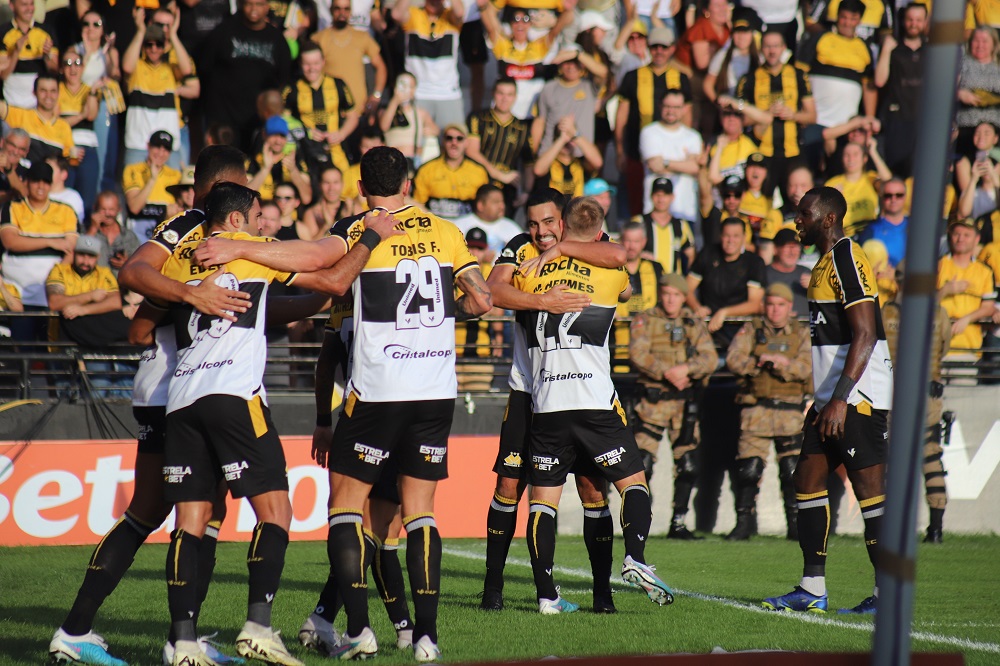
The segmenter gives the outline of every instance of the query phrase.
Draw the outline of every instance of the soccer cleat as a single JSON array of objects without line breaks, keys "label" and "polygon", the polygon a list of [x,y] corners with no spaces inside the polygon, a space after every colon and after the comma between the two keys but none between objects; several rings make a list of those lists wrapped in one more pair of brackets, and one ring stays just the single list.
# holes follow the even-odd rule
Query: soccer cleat
[{"label": "soccer cleat", "polygon": [[650,600],[659,605],[668,605],[673,603],[674,599],[672,591],[655,573],[655,567],[634,561],[630,556],[626,556],[623,564],[622,573],[623,580],[641,588],[646,592]]},{"label": "soccer cleat", "polygon": [[617,612],[612,596],[612,592],[609,588],[608,590],[595,591],[593,595],[593,612],[600,614],[613,614]]},{"label": "soccer cleat", "polygon": [[[210,659],[218,664],[223,665],[229,664],[236,665],[246,664],[246,660],[240,657],[227,655],[219,649],[220,646],[213,640],[217,634],[210,634],[210,635],[199,637],[197,642],[198,646],[205,654]],[[162,650],[162,663],[166,666],[172,666],[175,649],[173,644],[168,641],[164,646]]]},{"label": "soccer cleat", "polygon": [[825,613],[828,607],[828,600],[827,595],[817,596],[809,593],[797,585],[793,591],[784,595],[763,600],[762,605],[764,609],[775,611],[782,611],[789,610],[802,612]]},{"label": "soccer cleat", "polygon": [[397,629],[397,649],[404,650],[413,648],[413,629]]},{"label": "soccer cleat", "polygon": [[313,612],[299,629],[298,639],[304,647],[328,655],[341,644],[341,637],[331,623]]},{"label": "soccer cleat", "polygon": [[481,595],[480,609],[490,611],[499,611],[503,610],[504,602],[502,590],[491,588],[485,588]]},{"label": "soccer cleat", "polygon": [[705,538],[695,534],[691,531],[682,523],[672,523],[669,529],[667,536],[668,539],[692,541],[697,540],[702,540]]},{"label": "soccer cleat", "polygon": [[365,627],[358,637],[353,638],[346,634],[342,637],[340,645],[330,653],[330,657],[341,660],[364,659],[374,658],[378,652],[378,648],[375,636],[370,627]]},{"label": "soccer cleat", "polygon": [[174,647],[171,662],[171,666],[218,666],[218,663],[211,658],[204,652],[196,641],[184,640],[186,641],[177,641]]},{"label": "soccer cleat", "polygon": [[423,635],[413,646],[414,654],[417,662],[431,662],[441,658],[441,651],[435,643],[427,635]]},{"label": "soccer cleat", "polygon": [[840,614],[874,615],[877,611],[877,597],[873,596],[869,596],[856,606],[852,608],[843,608],[838,610],[839,615]]},{"label": "soccer cleat", "polygon": [[110,655],[107,650],[107,642],[99,635],[92,631],[82,636],[72,636],[68,634],[60,627],[55,633],[50,643],[49,650],[50,657],[53,662],[74,662],[82,664],[90,664],[98,666],[127,666],[127,662]]},{"label": "soccer cleat", "polygon": [[943,531],[940,529],[928,527],[926,533],[923,543],[939,544],[943,544]]},{"label": "soccer cleat", "polygon": [[279,632],[269,627],[264,627],[258,624],[247,621],[236,640],[236,650],[238,654],[249,660],[257,660],[287,666],[304,666],[304,664],[289,653],[282,640]]},{"label": "soccer cleat", "polygon": [[539,612],[544,615],[550,615],[575,612],[579,610],[579,605],[557,596],[556,600],[543,599],[539,599]]}]

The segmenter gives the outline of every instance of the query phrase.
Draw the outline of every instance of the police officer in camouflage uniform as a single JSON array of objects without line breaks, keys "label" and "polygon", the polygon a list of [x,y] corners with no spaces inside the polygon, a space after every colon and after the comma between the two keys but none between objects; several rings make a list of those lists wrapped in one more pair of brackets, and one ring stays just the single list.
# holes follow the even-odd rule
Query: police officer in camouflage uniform
[{"label": "police officer in camouflage uniform", "polygon": [[667,538],[688,540],[699,539],[686,526],[684,521],[697,475],[697,449],[700,439],[697,406],[702,382],[715,370],[718,360],[714,344],[706,326],[685,304],[688,287],[686,279],[678,273],[662,275],[659,281],[659,305],[635,316],[630,328],[630,359],[639,374],[641,398],[636,410],[635,436],[643,457],[647,480],[651,477],[661,439],[666,432],[672,445],[674,464],[674,484],[673,515]]},{"label": "police officer in camouflage uniform", "polygon": [[[943,398],[944,385],[941,380],[941,361],[949,351],[952,334],[951,321],[946,310],[938,303],[932,334],[930,378],[925,427],[924,462],[923,467],[926,500],[930,511],[930,519],[924,543],[943,543],[943,517],[947,501],[945,478],[946,472],[942,464]],[[896,278],[899,288],[894,300],[882,305],[882,318],[891,359],[895,359],[898,346],[900,315],[900,304],[902,300],[903,266],[902,262],[896,271]]]},{"label": "police officer in camouflage uniform", "polygon": [[810,330],[790,316],[794,298],[788,285],[776,282],[765,290],[765,316],[745,323],[730,345],[726,358],[727,367],[743,381],[737,400],[742,406],[738,457],[731,474],[738,522],[726,540],[747,540],[756,530],[756,497],[772,440],[775,447],[787,523],[787,539],[797,540],[797,504],[792,476],[799,457],[803,436],[804,402],[812,387]]}]

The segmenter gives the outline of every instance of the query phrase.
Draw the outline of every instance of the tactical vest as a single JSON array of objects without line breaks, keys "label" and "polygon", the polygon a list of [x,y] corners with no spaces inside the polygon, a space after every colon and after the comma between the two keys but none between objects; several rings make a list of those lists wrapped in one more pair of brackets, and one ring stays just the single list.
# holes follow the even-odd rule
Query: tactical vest
[{"label": "tactical vest", "polygon": [[[776,333],[760,319],[753,319],[754,341],[753,354],[758,357],[764,354],[780,354],[791,360],[798,355],[801,345],[801,339],[799,335],[799,322],[791,320],[785,329]],[[806,381],[782,381],[766,370],[762,370],[757,376],[748,378],[747,385],[747,392],[757,399],[769,399],[796,402],[800,401],[809,390]]]},{"label": "tactical vest", "polygon": [[[650,343],[650,352],[659,361],[669,366],[684,364],[692,355],[693,345],[692,340],[693,334],[691,330],[694,326],[694,320],[684,315],[690,314],[682,311],[681,316],[672,319],[666,317],[664,312],[658,308],[646,311]],[[672,385],[665,381],[655,382],[646,378],[639,381],[646,384],[663,388],[672,389]]]},{"label": "tactical vest", "polygon": [[[941,363],[942,327],[951,325],[946,313],[942,311],[941,307],[937,306],[935,313],[935,320],[932,329],[932,336],[929,379],[933,382],[941,382]],[[900,306],[896,301],[889,301],[882,308],[883,325],[886,333],[886,339],[891,359],[895,360],[897,355],[899,335],[899,325],[901,317]]]}]

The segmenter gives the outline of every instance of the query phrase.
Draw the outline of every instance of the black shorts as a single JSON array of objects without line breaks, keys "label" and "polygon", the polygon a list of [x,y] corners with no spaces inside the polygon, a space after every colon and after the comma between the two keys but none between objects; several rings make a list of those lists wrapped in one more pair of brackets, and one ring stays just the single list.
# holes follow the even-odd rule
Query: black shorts
[{"label": "black shorts", "polygon": [[844,437],[839,439],[828,439],[822,442],[817,428],[813,424],[818,414],[815,407],[811,408],[805,417],[804,436],[800,455],[817,454],[825,455],[831,470],[843,464],[847,470],[854,471],[886,463],[888,443],[887,410],[871,409],[870,415],[859,413],[856,405],[848,405],[844,428]]},{"label": "black shorts", "polygon": [[137,438],[138,445],[137,449],[138,453],[155,454],[163,455],[165,447],[166,427],[166,406],[147,406],[145,407],[133,407],[133,415],[139,427]]},{"label": "black shorts", "polygon": [[532,421],[532,408],[531,395],[522,391],[511,390],[500,431],[499,449],[493,469],[498,476],[506,478],[519,479],[524,478],[525,471],[524,462],[526,455],[529,433]]},{"label": "black shorts", "polygon": [[165,499],[173,503],[188,501],[215,501],[218,482],[224,478],[234,498],[252,497],[271,491],[288,490],[285,455],[278,434],[272,423],[269,411],[258,395],[249,401],[230,395],[210,395],[201,398],[191,405],[167,415],[166,442],[164,461]]},{"label": "black shorts", "polygon": [[488,59],[489,53],[486,43],[483,24],[480,19],[464,23],[460,31],[459,42],[459,47],[463,61],[466,65],[486,63]]},{"label": "black shorts", "polygon": [[387,459],[394,453],[399,474],[425,480],[441,480],[447,478],[447,445],[454,413],[455,399],[362,403],[353,391],[346,399],[334,433],[329,466],[330,470],[373,485],[378,480]]},{"label": "black shorts", "polygon": [[378,479],[373,485],[369,494],[370,498],[384,500],[399,505],[401,502],[398,486],[398,470],[396,458],[391,457],[382,463],[382,469]]},{"label": "black shorts", "polygon": [[641,455],[631,430],[626,427],[623,414],[616,410],[573,410],[560,412],[534,414],[529,438],[528,481],[532,486],[551,487],[563,485],[569,473],[601,476],[612,483],[644,471]]}]

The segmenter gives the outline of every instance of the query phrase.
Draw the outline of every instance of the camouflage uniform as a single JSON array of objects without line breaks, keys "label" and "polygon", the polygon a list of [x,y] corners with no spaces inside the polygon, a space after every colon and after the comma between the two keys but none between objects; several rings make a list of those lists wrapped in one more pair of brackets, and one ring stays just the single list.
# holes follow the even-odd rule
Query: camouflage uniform
[{"label": "camouflage uniform", "polygon": [[[803,409],[806,395],[811,389],[811,348],[809,328],[792,319],[782,329],[776,329],[759,318],[745,324],[734,338],[726,357],[727,367],[743,382],[736,402],[743,405],[738,455],[732,475],[736,502],[737,526],[729,536],[733,540],[749,538],[755,524],[756,497],[772,441],[775,447],[788,529],[787,538],[797,538],[797,505],[792,478],[801,448],[804,417]],[[759,358],[765,354],[781,354],[791,361],[787,367],[759,366]]]},{"label": "camouflage uniform", "polygon": [[687,364],[691,380],[705,380],[715,369],[719,358],[707,326],[685,306],[676,318],[669,318],[659,305],[635,316],[630,329],[630,360],[638,372],[642,396],[636,411],[635,436],[640,449],[644,452],[647,478],[651,477],[652,469],[661,440],[666,432],[672,445],[674,464],[674,511],[673,524],[683,524],[697,472],[696,449],[700,440],[697,409],[699,381],[682,391],[663,378],[664,371],[678,365]]},{"label": "camouflage uniform", "polygon": [[[926,541],[941,541],[943,515],[947,502],[945,479],[946,474],[942,462],[943,451],[942,447],[943,385],[941,381],[941,361],[949,351],[951,339],[951,322],[946,310],[938,305],[932,335],[929,395],[927,402],[927,417],[925,423],[924,461],[923,468],[926,499],[931,515]],[[891,358],[895,358],[898,343],[900,316],[899,304],[891,300],[882,307],[882,317]]]}]

